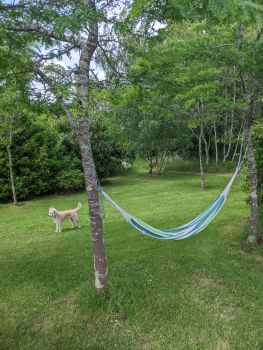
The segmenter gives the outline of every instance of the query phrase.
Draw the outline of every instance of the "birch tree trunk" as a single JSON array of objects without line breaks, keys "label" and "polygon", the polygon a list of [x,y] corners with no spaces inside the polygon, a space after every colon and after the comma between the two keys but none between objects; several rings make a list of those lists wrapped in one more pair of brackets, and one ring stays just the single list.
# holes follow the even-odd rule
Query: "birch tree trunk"
[{"label": "birch tree trunk", "polygon": [[158,170],[159,172],[158,168],[159,170],[159,159],[156,151],[155,154],[155,160],[156,162],[155,167],[156,175],[159,175]]},{"label": "birch tree trunk", "polygon": [[153,160],[151,154],[149,157],[149,174],[152,175],[153,173]]},{"label": "birch tree trunk", "polygon": [[151,153],[149,153],[147,161],[149,168],[149,175],[152,175],[153,173],[153,159]]},{"label": "birch tree trunk", "polygon": [[202,157],[202,126],[201,124],[200,129],[199,142],[199,158],[200,170],[201,186],[201,191],[204,191],[205,187],[205,182],[203,166]]},{"label": "birch tree trunk", "polygon": [[214,132],[215,148],[215,153],[216,163],[218,163],[218,148],[217,133],[216,122],[214,122]]},{"label": "birch tree trunk", "polygon": [[10,179],[12,191],[13,197],[13,201],[14,205],[17,205],[17,200],[15,184],[14,178],[13,167],[12,155],[11,148],[11,144],[10,144],[6,146],[8,155],[9,163],[9,167]]},{"label": "birch tree trunk", "polygon": [[[231,121],[229,137],[228,145],[226,153],[224,153],[224,157],[223,162],[225,162],[229,156],[230,154],[232,143],[233,134],[234,118],[234,106],[231,111]],[[234,83],[234,88],[233,103],[235,106],[236,98],[236,83]]]},{"label": "birch tree trunk", "polygon": [[17,200],[15,182],[14,177],[13,166],[12,153],[11,149],[13,136],[13,131],[14,115],[10,116],[9,127],[9,142],[7,146],[6,147],[8,155],[9,165],[10,181],[12,190],[13,200],[14,205],[17,205]]},{"label": "birch tree trunk", "polygon": [[162,172],[162,167],[163,169],[164,162],[166,158],[167,153],[165,150],[163,154],[161,154],[160,162],[159,160],[158,164],[157,175],[159,175],[160,176]]},{"label": "birch tree trunk", "polygon": [[232,158],[232,161],[234,161],[237,151],[237,150],[239,143],[240,136],[243,128],[243,121],[242,121],[239,131],[236,144],[235,147]]},{"label": "birch tree trunk", "polygon": [[210,164],[209,163],[209,145],[204,135],[203,129],[202,131],[202,137],[205,147],[206,161],[206,165]]}]

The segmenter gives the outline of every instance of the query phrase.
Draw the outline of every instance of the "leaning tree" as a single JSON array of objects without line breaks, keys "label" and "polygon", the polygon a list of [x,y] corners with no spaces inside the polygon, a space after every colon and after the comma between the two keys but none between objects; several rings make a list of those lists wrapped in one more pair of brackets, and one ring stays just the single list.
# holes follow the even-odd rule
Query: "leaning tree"
[{"label": "leaning tree", "polygon": [[[26,57],[23,69],[33,73],[34,78],[30,87],[39,90],[37,96],[45,92],[45,97],[57,101],[67,117],[70,124],[77,136],[82,158],[89,209],[94,255],[95,287],[97,292],[103,291],[107,281],[107,265],[104,246],[102,220],[100,212],[99,197],[96,172],[90,138],[90,118],[89,99],[92,74],[96,75],[96,66],[94,62],[99,59],[104,62],[111,64],[111,60],[107,53],[114,49],[118,44],[118,39],[114,32],[114,23],[116,19],[119,2],[98,0],[71,0],[67,1],[61,0],[56,1],[44,0],[34,1],[20,0],[11,4],[7,1],[0,1],[1,19],[1,28],[11,48],[20,42],[20,54]],[[67,68],[60,62],[72,60]],[[23,49],[21,42],[25,44]]]}]

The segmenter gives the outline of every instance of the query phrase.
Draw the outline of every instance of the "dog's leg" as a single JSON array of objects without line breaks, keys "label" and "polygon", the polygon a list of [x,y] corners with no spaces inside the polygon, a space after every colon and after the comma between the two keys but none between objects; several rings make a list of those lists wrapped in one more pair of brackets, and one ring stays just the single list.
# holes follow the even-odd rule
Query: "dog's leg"
[{"label": "dog's leg", "polygon": [[81,225],[78,218],[78,216],[76,213],[76,226],[77,224],[78,228],[81,228]]},{"label": "dog's leg", "polygon": [[72,220],[75,226],[76,227],[80,228],[81,227],[77,214],[75,214],[72,218]]},{"label": "dog's leg", "polygon": [[71,221],[73,225],[72,224],[71,228],[75,228],[75,223],[73,217],[70,217],[70,221]]},{"label": "dog's leg", "polygon": [[61,220],[57,219],[56,220],[56,232],[59,233],[61,232]]}]

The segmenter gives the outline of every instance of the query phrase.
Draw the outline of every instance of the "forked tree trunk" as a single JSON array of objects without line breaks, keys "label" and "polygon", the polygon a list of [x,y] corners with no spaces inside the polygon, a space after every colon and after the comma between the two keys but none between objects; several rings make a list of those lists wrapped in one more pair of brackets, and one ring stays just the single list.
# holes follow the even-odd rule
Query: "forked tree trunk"
[{"label": "forked tree trunk", "polygon": [[84,119],[79,120],[78,137],[80,147],[85,178],[86,190],[88,199],[90,220],[94,255],[95,288],[97,292],[102,292],[107,282],[107,274],[108,272],[103,237],[103,232],[102,221],[100,213],[99,196],[97,185],[97,178],[91,145],[89,134],[88,120],[83,118]]}]

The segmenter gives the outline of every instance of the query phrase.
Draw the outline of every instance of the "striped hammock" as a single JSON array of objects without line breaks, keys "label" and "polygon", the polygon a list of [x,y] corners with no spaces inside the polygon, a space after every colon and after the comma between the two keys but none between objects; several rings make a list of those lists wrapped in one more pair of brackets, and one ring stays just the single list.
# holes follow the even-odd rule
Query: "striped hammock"
[{"label": "striped hammock", "polygon": [[229,182],[221,194],[200,214],[193,220],[186,224],[173,229],[165,230],[158,229],[153,227],[149,225],[143,221],[129,214],[120,207],[102,188],[100,190],[102,194],[109,202],[114,208],[118,210],[125,220],[135,228],[142,233],[151,237],[163,240],[180,240],[188,238],[196,235],[207,227],[210,222],[214,219],[219,212],[223,206],[225,202],[234,180],[240,169],[240,162]]}]

